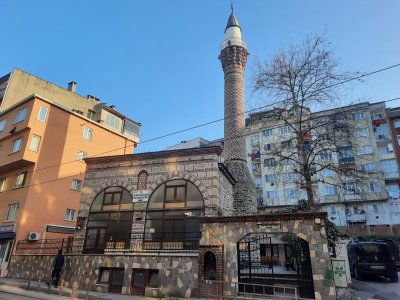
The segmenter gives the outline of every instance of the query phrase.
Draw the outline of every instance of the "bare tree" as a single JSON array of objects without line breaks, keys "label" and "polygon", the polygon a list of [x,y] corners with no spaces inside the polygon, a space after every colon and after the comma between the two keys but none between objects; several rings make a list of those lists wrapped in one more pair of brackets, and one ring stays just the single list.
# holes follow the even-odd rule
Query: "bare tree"
[{"label": "bare tree", "polygon": [[[365,181],[367,173],[356,167],[355,158],[358,154],[357,139],[353,136],[358,127],[352,119],[357,118],[357,112],[365,110],[368,105],[362,104],[329,110],[318,113],[312,113],[310,109],[318,109],[325,108],[338,100],[340,96],[340,87],[338,83],[351,77],[350,73],[340,72],[337,61],[334,57],[327,41],[322,36],[307,38],[300,46],[292,46],[286,51],[282,51],[275,55],[269,63],[263,64],[257,62],[252,76],[253,90],[266,96],[267,101],[274,104],[275,108],[267,112],[253,114],[253,117],[261,118],[265,128],[280,128],[281,134],[271,141],[264,153],[269,157],[265,159],[264,165],[275,169],[281,180],[294,182],[299,189],[306,192],[308,208],[314,210],[319,195],[313,186],[319,179],[337,189],[347,190],[355,194],[361,195],[364,191],[358,188],[358,184]],[[331,172],[335,176],[323,176]],[[360,154],[358,161],[363,160]],[[292,175],[287,175],[291,169]]]}]

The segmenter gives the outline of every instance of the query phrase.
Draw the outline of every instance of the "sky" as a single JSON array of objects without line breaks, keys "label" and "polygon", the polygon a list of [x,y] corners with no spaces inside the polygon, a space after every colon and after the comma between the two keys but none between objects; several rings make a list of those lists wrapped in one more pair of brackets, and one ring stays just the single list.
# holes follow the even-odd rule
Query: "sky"
[{"label": "sky", "polygon": [[[3,24],[0,39],[0,77],[10,72],[15,67],[63,87],[72,80],[78,83],[77,94],[96,96],[130,118],[142,124],[141,142],[135,152],[159,151],[182,141],[200,137],[211,140],[223,137],[223,121],[159,139],[155,138],[223,118],[223,72],[218,58],[226,24],[230,13],[230,0],[120,0],[116,1],[94,0],[70,0],[66,1],[38,0],[0,0],[0,18]],[[250,54],[245,75],[245,91],[248,110],[256,108],[263,101],[251,93],[251,74],[255,59],[266,61],[276,52],[301,41],[308,35],[323,34],[330,41],[335,56],[340,59],[342,70],[357,72],[369,72],[400,63],[400,0],[337,0],[333,1],[303,0],[234,0],[234,9]],[[363,82],[353,82],[341,100],[345,104],[359,100],[375,102],[400,97],[400,67],[367,77]],[[386,103],[390,107],[400,106],[400,100]]]}]

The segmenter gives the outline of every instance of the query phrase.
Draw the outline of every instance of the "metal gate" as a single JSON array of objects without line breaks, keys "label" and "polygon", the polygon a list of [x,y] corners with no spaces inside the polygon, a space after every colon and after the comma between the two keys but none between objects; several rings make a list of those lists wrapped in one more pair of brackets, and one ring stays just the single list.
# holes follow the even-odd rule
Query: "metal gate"
[{"label": "metal gate", "polygon": [[[238,263],[238,278],[239,284],[238,291],[244,293],[252,293],[273,295],[278,292],[279,294],[279,289],[273,288],[271,286],[277,287],[286,285],[284,275],[274,272],[274,265],[277,270],[285,268],[286,261],[276,261],[272,251],[273,247],[271,235],[266,234],[249,234],[242,239],[237,243]],[[305,241],[293,234],[274,234],[281,236],[281,246],[286,245],[292,245],[297,274],[297,281],[295,271],[292,278],[294,284],[298,287],[300,297],[307,298],[314,298],[314,290],[310,255],[308,242]],[[265,288],[258,290],[253,288],[248,288],[247,283],[270,286],[270,288]]]},{"label": "metal gate", "polygon": [[300,238],[296,237],[294,240],[294,246],[295,250],[294,253],[296,256],[297,269],[299,289],[299,293],[300,297],[305,298],[314,298],[314,289],[312,271],[310,255],[308,242]]}]

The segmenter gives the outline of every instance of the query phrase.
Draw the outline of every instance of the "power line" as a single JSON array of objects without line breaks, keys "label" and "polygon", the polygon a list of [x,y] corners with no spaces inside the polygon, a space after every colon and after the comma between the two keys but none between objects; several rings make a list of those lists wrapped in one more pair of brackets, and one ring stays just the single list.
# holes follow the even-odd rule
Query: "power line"
[{"label": "power line", "polygon": [[[63,180],[69,178],[73,178],[82,175],[88,174],[94,172],[98,171],[96,170],[89,171],[87,170],[84,172],[80,172],[75,174],[57,178],[46,181],[36,183],[25,186],[18,188],[19,189],[26,188],[30,187],[44,184],[54,182],[59,180]],[[250,132],[242,135],[229,138],[225,138],[220,141],[224,141],[236,139],[262,132],[264,130],[259,130],[261,131]],[[396,100],[400,100],[400,97],[396,97],[398,98],[394,98],[387,100],[376,102],[378,103],[395,101]],[[360,110],[360,106],[355,106],[357,107],[354,107],[350,110],[345,111],[345,112],[358,111]],[[320,116],[319,115],[317,119],[327,117],[333,115],[331,114],[328,114]],[[2,193],[14,191],[14,189],[10,189],[12,190],[7,190],[2,192]],[[282,126],[276,126],[278,127],[273,127],[275,128],[279,128]],[[340,112],[343,113],[343,111]]]},{"label": "power line", "polygon": [[[226,119],[234,118],[243,114],[250,113],[256,111],[262,110],[276,105],[284,102],[290,100],[289,98],[282,100],[252,109],[245,111],[239,113],[234,115],[227,118],[222,118],[211,121],[190,127],[163,135],[143,141],[137,143],[142,144],[165,138],[171,136],[181,133],[189,131],[206,126],[223,121]],[[399,63],[370,72],[341,81],[320,89],[316,91],[321,91],[327,89],[352,81],[356,80],[382,72],[395,68],[400,66],[400,63]],[[33,170],[32,172],[36,172],[59,166],[66,164],[77,162],[79,160],[72,160],[44,167]],[[91,158],[107,154],[116,151],[129,148],[129,147],[124,146],[95,154],[87,158]],[[135,146],[130,146],[131,147]]]}]

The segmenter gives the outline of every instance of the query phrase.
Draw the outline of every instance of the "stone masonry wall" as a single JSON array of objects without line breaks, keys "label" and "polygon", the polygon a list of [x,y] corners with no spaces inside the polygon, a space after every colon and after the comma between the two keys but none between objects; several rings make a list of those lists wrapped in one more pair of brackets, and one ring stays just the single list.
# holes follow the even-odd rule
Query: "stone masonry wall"
[{"label": "stone masonry wall", "polygon": [[[138,255],[122,255],[118,256],[104,255],[66,255],[62,275],[66,287],[71,287],[73,282],[77,282],[79,289],[86,290],[89,285],[89,290],[103,292],[108,292],[108,285],[98,285],[99,271],[99,267],[115,267],[124,268],[124,282],[122,290],[122,294],[131,294],[132,269],[159,269],[159,289],[151,289],[151,296],[176,297],[186,297],[197,296],[198,292],[198,254],[188,255],[182,254],[172,256]],[[9,274],[10,277],[15,278],[37,280],[49,280],[52,268],[52,263],[55,256],[43,255],[14,255],[11,260]]]},{"label": "stone masonry wall", "polygon": [[220,176],[219,189],[219,193],[220,197],[219,206],[220,209],[219,214],[225,216],[227,216],[232,215],[233,209],[233,202],[234,204],[233,195],[233,186],[225,176]]},{"label": "stone masonry wall", "polygon": [[[138,173],[144,170],[148,172],[147,190],[149,191],[149,195],[161,184],[166,181],[173,179],[188,179],[198,187],[204,199],[205,211],[205,216],[217,216],[220,205],[228,208],[233,199],[229,191],[229,181],[220,178],[225,176],[218,168],[219,155],[215,153],[210,154],[181,156],[177,157],[130,161],[128,160],[116,161],[112,161],[101,163],[89,163],[88,168],[82,189],[80,206],[79,217],[84,218],[88,216],[91,204],[97,194],[107,187],[114,186],[122,186],[132,194],[137,190]],[[135,203],[134,210],[132,233],[144,233],[145,212],[147,203]],[[85,223],[80,230],[77,231],[77,235],[84,235],[85,231]],[[224,187],[219,187],[222,182]]]},{"label": "stone masonry wall", "polygon": [[[303,239],[309,243],[310,254],[314,283],[315,295],[315,299],[320,300],[332,300],[336,299],[333,279],[330,279],[331,269],[330,257],[329,255],[324,220],[321,219],[321,224],[314,224],[314,218],[306,219],[278,220],[279,218],[272,216],[244,217],[211,218],[203,220],[202,229],[202,238],[199,244],[204,247],[208,245],[224,245],[224,283],[238,282],[237,242],[250,233],[270,233],[274,232],[287,233],[292,233]],[[234,288],[229,284],[225,284],[224,289],[224,294],[230,296],[235,294]],[[276,223],[268,225],[268,218],[276,218]]]}]

